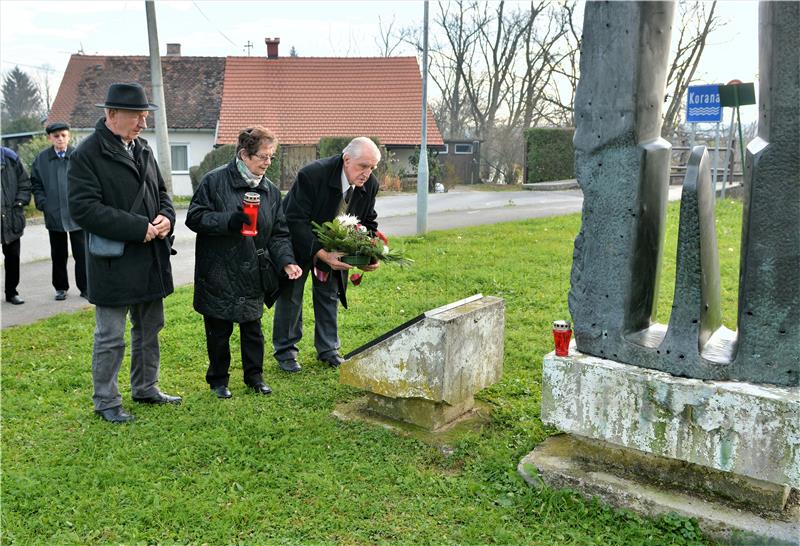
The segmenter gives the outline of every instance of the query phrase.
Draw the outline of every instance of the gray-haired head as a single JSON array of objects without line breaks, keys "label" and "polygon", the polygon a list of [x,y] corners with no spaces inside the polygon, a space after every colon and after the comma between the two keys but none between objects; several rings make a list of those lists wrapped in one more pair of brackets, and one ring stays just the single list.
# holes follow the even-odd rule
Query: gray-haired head
[{"label": "gray-haired head", "polygon": [[356,137],[343,149],[342,154],[347,156],[354,160],[361,158],[364,154],[367,149],[374,154],[379,162],[381,158],[381,154],[379,149],[371,139],[367,137]]}]

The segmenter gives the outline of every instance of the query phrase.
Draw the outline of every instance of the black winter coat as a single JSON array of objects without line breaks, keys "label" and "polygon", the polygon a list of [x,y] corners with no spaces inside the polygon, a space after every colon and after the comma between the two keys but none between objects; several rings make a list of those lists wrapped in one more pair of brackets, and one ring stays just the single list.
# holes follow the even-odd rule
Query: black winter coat
[{"label": "black winter coat", "polygon": [[[105,126],[105,118],[100,118],[94,133],[82,141],[72,154],[68,172],[70,213],[77,224],[88,232],[126,243],[123,256],[116,258],[97,257],[87,252],[87,273],[89,301],[97,305],[116,306],[136,304],[163,298],[174,292],[170,261],[171,249],[170,241],[175,222],[175,212],[151,149],[143,138],[136,139],[133,159],[126,152],[120,139]],[[143,243],[148,225],[160,213],[171,221],[172,228],[167,239],[156,238],[147,243]],[[129,211],[143,183],[146,189],[143,201],[137,210]]]},{"label": "black winter coat", "polygon": [[74,231],[80,229],[70,215],[68,203],[69,198],[67,172],[70,159],[74,150],[71,146],[66,149],[64,160],[59,158],[52,146],[40,153],[33,162],[31,173],[31,183],[37,209],[44,212],[45,226],[50,231],[65,232]]},{"label": "black winter coat", "polygon": [[25,215],[23,207],[29,203],[31,194],[31,186],[29,177],[16,153],[4,146],[0,152],[0,175],[2,186],[1,208],[2,212],[1,228],[3,244],[9,244],[19,239],[22,235],[26,224]]},{"label": "black winter coat", "polygon": [[[233,159],[229,164],[219,167],[205,175],[192,198],[185,225],[197,233],[195,263],[194,309],[204,316],[241,323],[259,319],[263,313],[265,297],[262,287],[256,248],[266,248],[277,270],[281,273],[285,265],[296,263],[292,250],[289,233],[281,206],[280,191],[264,176],[256,188],[250,188],[241,176]],[[258,235],[251,237],[228,231],[228,221],[241,206],[246,192],[257,192],[261,198],[257,225]]]},{"label": "black winter coat", "polygon": [[[300,266],[305,270],[311,267],[313,257],[323,247],[313,232],[311,222],[320,224],[333,220],[337,215],[342,198],[341,174],[343,166],[343,155],[337,155],[315,161],[302,168],[298,173],[297,178],[284,200],[283,208],[291,234],[294,252]],[[347,208],[347,213],[358,217],[362,225],[373,232],[378,229],[377,214],[374,208],[379,183],[372,173],[366,183],[361,188],[355,187]],[[347,271],[332,271],[339,285],[339,298],[345,308],[347,307],[346,295]],[[320,269],[330,270],[321,260],[317,265]]]}]

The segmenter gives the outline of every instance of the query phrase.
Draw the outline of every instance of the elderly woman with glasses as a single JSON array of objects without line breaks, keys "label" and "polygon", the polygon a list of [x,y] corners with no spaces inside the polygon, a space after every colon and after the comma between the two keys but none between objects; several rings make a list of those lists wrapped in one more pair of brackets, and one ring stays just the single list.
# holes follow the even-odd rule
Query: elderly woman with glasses
[{"label": "elderly woman with glasses", "polygon": [[[286,278],[295,280],[303,273],[294,258],[290,236],[282,209],[280,192],[265,175],[278,143],[274,135],[264,127],[256,126],[242,131],[239,135],[235,158],[229,163],[206,174],[192,198],[185,223],[196,233],[194,308],[204,319],[209,365],[205,378],[217,398],[231,398],[228,386],[231,355],[229,342],[235,322],[239,324],[244,383],[256,393],[267,395],[272,391],[262,378],[264,347],[261,318],[265,304],[272,306],[276,293],[266,293],[262,279],[265,263]],[[243,209],[245,194],[257,194],[260,202],[255,227]],[[243,226],[258,230],[255,236],[242,235]],[[269,260],[260,259],[259,254],[269,255]]]}]

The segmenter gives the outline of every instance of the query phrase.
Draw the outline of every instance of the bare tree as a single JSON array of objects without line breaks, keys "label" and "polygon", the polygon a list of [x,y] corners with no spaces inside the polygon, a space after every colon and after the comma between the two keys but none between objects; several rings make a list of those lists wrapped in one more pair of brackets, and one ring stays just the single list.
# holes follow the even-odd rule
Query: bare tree
[{"label": "bare tree", "polygon": [[385,57],[390,57],[406,42],[411,33],[411,29],[402,29],[394,30],[395,20],[394,15],[391,21],[385,30],[383,27],[382,17],[378,16],[379,31],[378,35],[374,40],[380,51],[380,56]]},{"label": "bare tree", "polygon": [[692,82],[706,44],[709,34],[722,25],[719,17],[714,15],[717,2],[715,0],[709,4],[701,2],[680,2],[680,20],[677,47],[667,76],[668,104],[665,110],[662,132],[662,137],[670,139],[679,127],[685,95],[688,87]]}]

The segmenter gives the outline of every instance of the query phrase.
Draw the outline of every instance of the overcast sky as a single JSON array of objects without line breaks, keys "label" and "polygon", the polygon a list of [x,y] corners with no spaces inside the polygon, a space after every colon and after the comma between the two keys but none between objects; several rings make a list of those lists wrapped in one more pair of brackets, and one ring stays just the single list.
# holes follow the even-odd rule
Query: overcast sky
[{"label": "overcast sky", "polygon": [[[181,43],[183,55],[194,56],[247,55],[246,43],[252,43],[251,55],[265,55],[264,37],[281,37],[280,54],[286,56],[293,45],[300,56],[373,56],[378,54],[379,17],[384,28],[393,22],[398,27],[422,24],[423,1],[413,1],[273,1],[159,0],[155,3],[161,55],[166,54],[166,43]],[[0,5],[0,58],[3,74],[16,65],[38,79],[47,73],[54,96],[71,54],[81,51],[87,54],[114,55],[145,55],[149,54],[144,1],[108,0],[87,1],[1,0]],[[734,78],[753,82],[757,74],[757,2],[748,0],[720,1],[717,8],[726,25],[711,36],[697,75],[700,83],[725,83]],[[742,109],[743,121],[756,118],[755,106]],[[414,53],[409,47],[396,53],[409,55]]]}]

